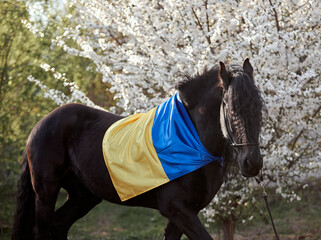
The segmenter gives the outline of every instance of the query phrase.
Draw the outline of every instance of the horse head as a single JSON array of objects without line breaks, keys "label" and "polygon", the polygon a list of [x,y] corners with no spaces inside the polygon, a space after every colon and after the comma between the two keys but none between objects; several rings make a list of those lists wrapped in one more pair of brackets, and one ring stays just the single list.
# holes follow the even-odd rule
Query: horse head
[{"label": "horse head", "polygon": [[243,62],[243,66],[231,65],[227,70],[224,63],[220,62],[218,74],[220,85],[223,90],[220,114],[220,122],[222,133],[237,153],[237,161],[241,171],[244,176],[249,177],[256,176],[262,168],[263,162],[259,146],[259,136],[261,127],[263,102],[259,91],[255,85],[253,77],[253,69],[248,58]]}]

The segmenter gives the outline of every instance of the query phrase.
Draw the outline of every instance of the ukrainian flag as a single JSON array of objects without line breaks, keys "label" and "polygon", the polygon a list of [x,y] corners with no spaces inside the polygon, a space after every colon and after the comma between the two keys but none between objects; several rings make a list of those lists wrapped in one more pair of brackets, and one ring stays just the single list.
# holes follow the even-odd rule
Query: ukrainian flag
[{"label": "ukrainian flag", "polygon": [[217,161],[222,165],[223,158],[212,156],[202,144],[195,128],[177,92],[174,96],[164,103],[146,113],[136,114],[118,121],[111,126],[106,132],[102,143],[105,162],[116,190],[121,200],[124,201],[141,194],[202,167],[213,161]]}]

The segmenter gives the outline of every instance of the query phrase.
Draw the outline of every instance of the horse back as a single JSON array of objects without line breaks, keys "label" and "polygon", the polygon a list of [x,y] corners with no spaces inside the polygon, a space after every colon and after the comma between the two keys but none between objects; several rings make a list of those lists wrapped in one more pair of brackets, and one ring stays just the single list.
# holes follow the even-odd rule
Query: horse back
[{"label": "horse back", "polygon": [[[102,184],[107,185],[103,187],[114,191],[104,162],[101,145],[103,137],[107,129],[116,121],[123,117],[108,112],[96,109],[79,104],[68,104],[54,110],[38,122],[33,129],[29,136],[26,149],[29,164],[33,178],[35,183],[41,181],[52,182],[63,185],[64,178],[70,170],[88,189],[98,189]],[[102,190],[96,190],[97,193]]]},{"label": "horse back", "polygon": [[36,146],[40,146],[44,147],[51,144],[58,145],[60,140],[63,143],[71,143],[75,138],[78,139],[89,137],[94,138],[103,136],[108,127],[123,117],[107,112],[96,109],[80,104],[73,103],[62,106],[56,109],[43,118],[35,125],[28,138],[27,147]]}]

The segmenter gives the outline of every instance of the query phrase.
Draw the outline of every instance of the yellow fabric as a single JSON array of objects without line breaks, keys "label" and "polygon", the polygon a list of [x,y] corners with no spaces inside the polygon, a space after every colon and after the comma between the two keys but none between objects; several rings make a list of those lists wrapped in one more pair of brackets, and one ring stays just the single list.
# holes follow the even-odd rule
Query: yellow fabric
[{"label": "yellow fabric", "polygon": [[118,121],[111,126],[106,132],[103,141],[103,151],[105,162],[114,185],[121,200],[124,201],[150,190],[167,182],[169,182],[169,180],[163,169],[152,142],[152,138],[151,134],[156,108],[155,108],[146,113],[133,115]]}]

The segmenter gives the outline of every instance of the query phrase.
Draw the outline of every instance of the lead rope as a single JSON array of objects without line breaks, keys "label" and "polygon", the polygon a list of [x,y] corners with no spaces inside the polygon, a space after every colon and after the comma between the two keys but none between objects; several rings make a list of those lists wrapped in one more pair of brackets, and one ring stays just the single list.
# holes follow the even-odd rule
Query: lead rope
[{"label": "lead rope", "polygon": [[279,240],[279,237],[274,223],[273,219],[268,202],[266,190],[265,192],[265,186],[264,186],[262,170],[261,169],[260,179],[259,177],[255,177],[256,182],[257,182],[262,189],[263,194],[263,198],[266,204],[266,208],[267,208],[272,225],[275,235],[277,240]]}]

